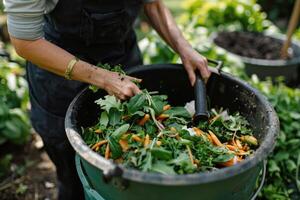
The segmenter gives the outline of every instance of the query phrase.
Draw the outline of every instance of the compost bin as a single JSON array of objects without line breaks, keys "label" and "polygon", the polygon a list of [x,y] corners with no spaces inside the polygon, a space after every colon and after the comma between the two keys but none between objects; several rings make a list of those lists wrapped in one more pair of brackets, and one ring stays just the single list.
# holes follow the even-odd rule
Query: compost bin
[{"label": "compost bin", "polygon": [[[233,32],[222,32],[215,34],[213,34],[212,39],[215,44],[227,51],[233,55],[239,57],[245,65],[245,72],[250,76],[256,74],[259,78],[263,80],[270,76],[274,80],[278,77],[284,77],[286,83],[290,86],[298,86],[300,83],[300,43],[296,41],[292,41],[290,50],[291,56],[289,59],[284,60],[280,58],[280,50],[282,45],[285,38],[283,35],[266,35],[262,33],[250,32],[239,32],[235,31]],[[261,53],[269,54],[278,54],[277,58],[271,57],[267,59],[265,58],[257,58],[254,51]],[[244,44],[248,42],[252,48],[250,50],[249,45]],[[250,51],[246,56],[245,51]],[[254,54],[251,56],[249,55]]]},{"label": "compost bin", "polygon": [[[221,199],[242,200],[251,198],[255,191],[257,182],[262,166],[263,161],[273,149],[276,137],[279,131],[279,123],[275,112],[264,96],[246,83],[223,72],[217,72],[215,69],[207,85],[207,89],[211,107],[219,108],[222,107],[227,109],[231,112],[239,112],[246,117],[254,130],[255,137],[259,139],[259,147],[253,155],[242,162],[233,166],[212,171],[185,175],[166,175],[155,173],[147,173],[131,169],[124,168],[120,165],[115,164],[92,151],[84,142],[81,137],[81,127],[87,127],[95,124],[99,118],[100,108],[93,102],[106,94],[103,90],[95,93],[87,89],[78,94],[71,104],[67,112],[65,124],[68,138],[71,144],[77,153],[77,169],[85,189],[86,199],[125,200],[129,200],[186,199],[206,199],[210,200]],[[157,64],[159,65],[139,66],[130,69],[127,73],[133,76],[143,79],[141,87],[146,88],[150,91],[158,91],[169,96],[169,100],[172,105],[183,105],[187,102],[193,100],[193,89],[190,84],[187,76],[182,65],[168,64]]]}]

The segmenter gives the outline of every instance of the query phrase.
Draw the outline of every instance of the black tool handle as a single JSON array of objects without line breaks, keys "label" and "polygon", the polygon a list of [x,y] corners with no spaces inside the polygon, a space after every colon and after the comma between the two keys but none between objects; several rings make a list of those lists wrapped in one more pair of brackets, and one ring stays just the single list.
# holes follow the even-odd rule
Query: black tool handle
[{"label": "black tool handle", "polygon": [[206,86],[203,80],[197,72],[196,74],[196,80],[194,88],[195,102],[195,110],[194,123],[199,123],[199,121],[207,121],[209,117],[208,111],[207,108],[206,89]]}]

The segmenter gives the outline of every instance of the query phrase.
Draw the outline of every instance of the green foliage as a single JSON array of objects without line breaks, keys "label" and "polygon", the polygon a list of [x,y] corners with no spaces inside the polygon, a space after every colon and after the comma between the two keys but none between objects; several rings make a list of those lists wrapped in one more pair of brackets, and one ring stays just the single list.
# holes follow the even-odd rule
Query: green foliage
[{"label": "green foliage", "polygon": [[286,199],[291,198],[290,194],[300,189],[300,184],[298,172],[300,165],[300,93],[300,89],[293,89],[286,86],[281,82],[277,85],[273,85],[271,81],[260,82],[254,78],[250,82],[264,94],[265,94],[273,105],[278,115],[280,122],[280,134],[273,152],[269,157],[268,168],[268,174],[265,185],[263,189],[263,195],[268,199]]},{"label": "green foliage", "polygon": [[[28,130],[30,129],[27,112],[26,112],[28,101],[28,94],[26,81],[23,77],[24,73],[23,69],[14,63],[10,63],[3,59],[1,59],[0,62],[0,145],[8,142],[19,145],[24,143],[28,140],[30,131]],[[7,154],[2,157],[0,163],[0,176],[3,176],[7,171],[9,167],[12,156]]]},{"label": "green foliage", "polygon": [[247,31],[256,31],[260,32],[266,29],[270,24],[266,19],[266,13],[262,12],[260,7],[255,0],[214,0],[210,1],[200,0],[186,0],[183,4],[187,10],[186,14],[183,15],[181,19],[183,24],[196,20],[196,26],[203,26],[212,29],[220,28],[225,29],[231,29]]},{"label": "green foliage", "polygon": [[13,63],[10,63],[4,60],[0,60],[0,83],[1,81],[0,90],[0,145],[8,141],[17,144],[22,144],[28,139],[29,133],[29,126],[27,112],[25,112],[28,101],[28,97],[27,86],[26,82],[23,77],[24,71],[20,67]]}]

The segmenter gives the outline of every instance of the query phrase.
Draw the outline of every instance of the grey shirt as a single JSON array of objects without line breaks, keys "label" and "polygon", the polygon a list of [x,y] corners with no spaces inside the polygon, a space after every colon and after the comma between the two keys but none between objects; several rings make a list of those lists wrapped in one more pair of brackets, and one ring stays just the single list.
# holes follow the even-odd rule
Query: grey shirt
[{"label": "grey shirt", "polygon": [[[48,13],[53,10],[55,6],[59,0],[4,0],[5,11],[7,14],[7,18],[8,30],[11,36],[19,39],[32,40],[38,39],[43,37],[44,33],[43,32],[43,23],[44,19],[43,15]],[[152,2],[157,0],[142,0],[146,3]]]}]

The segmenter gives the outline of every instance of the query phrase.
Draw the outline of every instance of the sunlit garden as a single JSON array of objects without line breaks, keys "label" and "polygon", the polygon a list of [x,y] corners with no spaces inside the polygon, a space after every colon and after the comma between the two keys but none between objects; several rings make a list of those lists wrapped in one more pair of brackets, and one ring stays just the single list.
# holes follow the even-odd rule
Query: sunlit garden
[{"label": "sunlit garden", "polygon": [[[196,51],[210,60],[222,61],[223,66],[217,69],[215,64],[208,62],[216,74],[228,74],[240,81],[241,86],[233,89],[225,84],[217,83],[215,99],[208,99],[208,106],[228,103],[232,104],[232,110],[246,114],[248,106],[240,106],[227,99],[236,93],[220,95],[222,90],[241,90],[249,86],[254,93],[259,90],[257,99],[247,93],[239,92],[236,98],[244,99],[245,104],[249,102],[268,101],[273,106],[280,123],[278,135],[274,133],[274,148],[264,134],[276,128],[276,123],[272,121],[268,124],[274,123],[274,127],[259,127],[266,122],[262,119],[258,120],[254,118],[263,115],[264,108],[259,106],[249,108],[253,113],[246,117],[254,131],[255,141],[247,140],[249,130],[237,123],[244,124],[242,120],[233,120],[226,127],[226,119],[232,119],[235,115],[228,117],[228,113],[218,110],[210,115],[215,116],[197,128],[206,134],[204,141],[211,141],[211,146],[218,146],[214,139],[210,140],[212,130],[221,141],[220,148],[239,148],[239,144],[224,140],[222,134],[215,133],[223,129],[216,127],[223,124],[232,135],[241,134],[240,139],[244,153],[248,151],[252,154],[236,154],[242,161],[235,166],[223,165],[234,157],[218,157],[221,161],[209,156],[205,157],[196,150],[196,143],[201,143],[200,139],[194,140],[180,132],[178,134],[184,142],[184,151],[198,169],[188,165],[179,167],[173,162],[182,162],[174,158],[174,154],[183,155],[179,152],[168,155],[171,148],[182,148],[179,144],[171,147],[173,136],[173,129],[163,132],[163,128],[173,123],[164,121],[163,114],[173,116],[177,124],[189,124],[182,121],[188,120],[182,110],[173,112],[164,110],[162,114],[153,108],[144,122],[139,121],[139,125],[143,125],[149,120],[141,134],[138,128],[132,129],[135,138],[131,138],[126,141],[126,147],[122,144],[116,147],[120,150],[138,148],[139,142],[143,141],[143,147],[157,145],[156,150],[145,150],[144,157],[137,157],[133,149],[120,160],[111,147],[111,154],[107,156],[108,147],[100,146],[99,139],[106,140],[99,135],[105,130],[110,131],[111,127],[121,126],[112,135],[124,128],[127,135],[131,134],[124,124],[129,116],[146,117],[147,110],[138,110],[142,103],[149,107],[158,102],[168,101],[155,93],[145,92],[145,97],[124,103],[108,97],[97,102],[104,111],[98,118],[97,128],[84,129],[83,134],[92,132],[98,134],[82,136],[88,146],[98,154],[106,158],[112,158],[116,161],[147,173],[177,175],[203,173],[204,169],[213,171],[220,166],[222,170],[228,167],[227,173],[231,173],[229,169],[249,160],[256,156],[256,151],[272,151],[267,157],[258,161],[256,172],[250,172],[259,176],[253,182],[255,188],[250,194],[260,191],[255,199],[279,200],[300,199],[300,29],[299,25],[300,11],[299,0],[183,0],[163,0],[173,15],[184,36]],[[1,8],[0,82],[0,199],[15,199],[19,200],[40,199],[57,199],[58,184],[56,180],[55,168],[45,152],[45,148],[41,139],[32,126],[30,120],[31,109],[26,72],[26,61],[17,54],[9,40],[3,4]],[[146,65],[181,63],[180,56],[171,49],[152,28],[146,16],[141,13],[134,24],[144,64]],[[156,125],[162,133],[171,135],[169,139],[164,138],[158,141],[150,137]],[[171,72],[167,79],[173,79],[175,87],[188,80],[180,77],[187,75],[173,76]],[[109,116],[114,107],[125,116]],[[193,188],[191,194],[196,199],[202,199],[200,194],[195,195],[197,190]],[[107,146],[113,147],[115,140],[106,139]],[[138,184],[130,182],[127,190],[133,189]],[[207,92],[209,97],[211,84],[208,80]],[[224,184],[235,184],[238,178]],[[265,149],[262,141],[272,146]],[[125,191],[124,199],[132,199]],[[171,107],[175,101],[169,95]],[[160,162],[149,161],[151,156]],[[134,157],[130,163],[125,160],[129,157]],[[147,199],[146,197],[138,196],[134,199]],[[191,96],[183,92],[178,96]],[[153,75],[153,82],[160,81]],[[211,158],[210,164],[203,161]],[[264,159],[267,165],[264,172]],[[145,85],[151,86],[145,79]],[[80,118],[85,119],[86,112]],[[166,89],[162,82],[161,88]],[[151,189],[153,182],[148,184]],[[252,195],[244,198],[251,199]],[[153,162],[151,167],[148,162]],[[260,94],[265,95],[261,99]],[[170,105],[166,103],[162,106]]]}]

